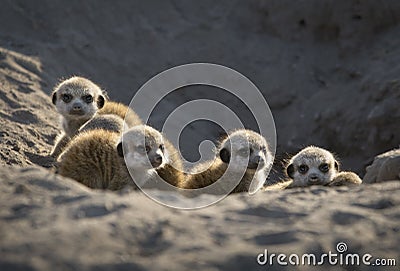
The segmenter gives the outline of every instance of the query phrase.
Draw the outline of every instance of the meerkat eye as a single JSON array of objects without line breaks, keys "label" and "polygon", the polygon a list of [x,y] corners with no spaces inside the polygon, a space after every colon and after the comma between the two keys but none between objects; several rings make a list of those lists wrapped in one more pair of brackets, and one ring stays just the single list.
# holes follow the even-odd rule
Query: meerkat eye
[{"label": "meerkat eye", "polygon": [[319,167],[319,169],[320,171],[325,173],[329,171],[329,165],[326,163],[322,163]]},{"label": "meerkat eye", "polygon": [[161,144],[160,143],[159,148],[163,153],[164,151],[164,146],[165,145]]},{"label": "meerkat eye", "polygon": [[63,94],[62,93],[61,98],[65,103],[69,103],[72,99],[72,95],[70,94]]},{"label": "meerkat eye", "polygon": [[265,146],[261,148],[261,150],[265,155],[267,152],[267,148]]},{"label": "meerkat eye", "polygon": [[146,145],[147,146],[139,145],[137,146],[136,147],[136,151],[139,153],[144,154],[149,152],[150,151],[150,147]]},{"label": "meerkat eye", "polygon": [[250,152],[248,148],[241,148],[243,149],[239,149],[237,153],[239,153],[237,154],[244,157],[249,156],[249,155]]},{"label": "meerkat eye", "polygon": [[148,153],[150,152],[151,148],[150,146],[146,145],[145,148],[145,152]]},{"label": "meerkat eye", "polygon": [[298,169],[298,171],[302,174],[304,174],[308,171],[309,167],[308,166],[303,164],[304,165],[300,165]]},{"label": "meerkat eye", "polygon": [[86,95],[82,97],[82,100],[87,103],[88,103],[88,104],[93,102],[93,97],[90,95]]}]

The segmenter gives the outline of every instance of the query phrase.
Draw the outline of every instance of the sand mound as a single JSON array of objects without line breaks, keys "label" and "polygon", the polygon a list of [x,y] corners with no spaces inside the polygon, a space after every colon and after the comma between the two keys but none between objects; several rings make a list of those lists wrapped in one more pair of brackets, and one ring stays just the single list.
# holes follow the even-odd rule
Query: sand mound
[{"label": "sand mound", "polygon": [[266,266],[259,266],[255,258],[266,249],[272,253],[302,254],[311,253],[318,255],[331,251],[336,252],[336,243],[345,242],[350,252],[362,254],[369,253],[376,258],[398,258],[400,201],[397,195],[400,191],[400,182],[390,182],[354,188],[341,187],[336,189],[321,187],[258,194],[254,196],[234,195],[216,205],[195,211],[179,211],[156,204],[141,193],[118,194],[110,192],[92,191],[71,180],[58,177],[43,169],[32,167],[23,168],[3,167],[0,174],[1,209],[0,214],[0,232],[1,270],[53,270],[57,267],[63,270],[220,270],[265,270]]},{"label": "sand mound", "polygon": [[43,166],[50,166],[51,161],[47,158],[55,137],[58,132],[59,123],[57,114],[52,105],[49,96],[42,92],[42,86],[43,82],[40,77],[42,72],[42,68],[40,62],[35,58],[4,49],[0,47],[0,124],[1,128],[0,133],[0,163],[3,164],[24,166],[36,164]]}]

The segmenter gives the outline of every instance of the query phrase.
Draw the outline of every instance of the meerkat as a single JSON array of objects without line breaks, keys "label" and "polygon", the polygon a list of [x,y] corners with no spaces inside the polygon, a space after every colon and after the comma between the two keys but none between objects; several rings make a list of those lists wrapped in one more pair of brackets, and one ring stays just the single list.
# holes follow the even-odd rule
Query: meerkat
[{"label": "meerkat", "polygon": [[[176,187],[180,187],[185,180],[185,176],[183,168],[183,164],[181,159],[179,153],[173,145],[163,136],[164,143],[165,149],[165,157],[168,162],[162,167],[157,168],[157,172],[160,177],[165,181],[170,184]],[[105,114],[103,115],[96,115],[82,126],[79,130],[79,132],[83,132],[96,129],[101,129],[110,131],[115,132],[122,132],[125,124],[128,126],[124,120],[120,116],[113,114]]]},{"label": "meerkat", "polygon": [[[325,149],[313,146],[309,146],[301,150],[301,151],[291,158],[286,168],[286,173],[290,180],[274,185],[276,187],[288,188],[299,187],[304,187],[314,185],[323,185],[330,186],[343,185],[360,184],[361,181],[357,175],[351,172],[339,172],[339,163],[332,153]],[[270,191],[272,187],[265,189]]]},{"label": "meerkat", "polygon": [[250,130],[240,129],[229,134],[225,139],[221,141],[214,161],[207,161],[194,167],[184,183],[182,188],[189,189],[196,189],[206,187],[217,182],[220,178],[222,182],[229,181],[234,181],[240,179],[239,183],[236,185],[232,191],[227,191],[226,183],[221,186],[217,186],[215,193],[219,194],[228,192],[232,193],[245,192],[252,194],[256,193],[263,185],[267,177],[267,172],[273,161],[273,156],[270,151],[268,144],[265,138],[259,134]]},{"label": "meerkat", "polygon": [[290,187],[303,187],[313,185],[326,185],[333,180],[333,179],[339,171],[339,164],[331,152],[321,148],[313,146],[309,146],[301,150],[301,151],[291,158],[286,168],[286,173],[289,178],[293,180],[293,181]]},{"label": "meerkat", "polygon": [[77,133],[79,128],[86,122],[94,116],[97,111],[103,107],[106,101],[106,95],[96,84],[85,78],[75,76],[61,82],[61,83],[56,86],[52,94],[52,101],[61,117],[63,131],[61,135],[56,139],[56,143],[51,153],[51,156],[56,157],[61,153],[63,149],[74,135]]},{"label": "meerkat", "polygon": [[145,125],[141,125],[131,128],[122,134],[100,129],[89,130],[81,133],[71,140],[65,150],[60,156],[58,160],[58,173],[64,176],[69,177],[91,188],[100,189],[119,190],[129,184],[133,185],[131,175],[134,179],[136,184],[143,185],[157,174],[156,169],[164,166],[166,162],[164,154],[163,137],[157,130]]}]

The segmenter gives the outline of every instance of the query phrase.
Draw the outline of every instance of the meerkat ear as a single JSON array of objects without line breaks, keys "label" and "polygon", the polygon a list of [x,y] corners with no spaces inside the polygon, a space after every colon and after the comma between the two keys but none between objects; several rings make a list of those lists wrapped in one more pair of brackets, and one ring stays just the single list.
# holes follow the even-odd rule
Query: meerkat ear
[{"label": "meerkat ear", "polygon": [[289,164],[286,169],[286,172],[289,177],[293,179],[294,175],[294,170],[295,172],[293,164]]},{"label": "meerkat ear", "polygon": [[52,102],[55,106],[56,105],[57,97],[57,93],[55,92],[53,92],[52,97]]},{"label": "meerkat ear", "polygon": [[334,166],[337,172],[338,170],[339,172],[339,163],[335,160],[334,162]]},{"label": "meerkat ear", "polygon": [[123,153],[122,142],[119,142],[118,146],[117,144],[117,151],[119,156],[122,157],[123,157]]},{"label": "meerkat ear", "polygon": [[99,109],[103,108],[104,104],[105,104],[105,100],[104,96],[100,95],[99,95],[97,99],[97,106]]},{"label": "meerkat ear", "polygon": [[230,153],[226,148],[224,148],[222,149],[221,150],[219,154],[221,159],[224,163],[229,163],[230,159]]}]

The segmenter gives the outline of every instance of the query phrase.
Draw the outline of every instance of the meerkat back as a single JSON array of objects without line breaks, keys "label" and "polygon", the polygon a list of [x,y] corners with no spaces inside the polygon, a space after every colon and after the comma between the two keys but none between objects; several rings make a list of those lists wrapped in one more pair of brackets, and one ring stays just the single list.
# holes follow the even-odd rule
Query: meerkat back
[{"label": "meerkat back", "polygon": [[71,141],[64,152],[59,156],[57,168],[59,174],[74,179],[83,184],[91,188],[116,190],[122,188],[129,182],[130,178],[129,174],[124,165],[123,158],[119,157],[116,148],[117,144],[121,134],[97,129],[81,133]]},{"label": "meerkat back", "polygon": [[106,114],[104,115],[96,115],[91,119],[84,124],[79,130],[79,133],[92,130],[100,129],[117,133],[122,133],[123,131],[124,125],[124,121],[118,116],[111,114]]},{"label": "meerkat back", "polygon": [[112,114],[118,116],[123,119],[129,128],[142,124],[142,122],[139,116],[131,109],[127,106],[121,103],[116,102],[108,101],[103,108],[101,108],[98,112],[99,115]]}]

